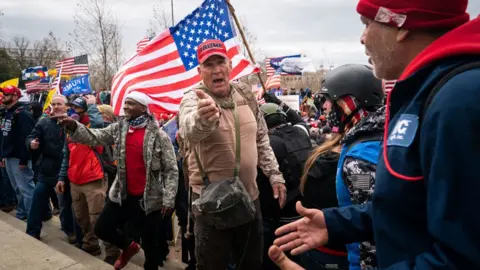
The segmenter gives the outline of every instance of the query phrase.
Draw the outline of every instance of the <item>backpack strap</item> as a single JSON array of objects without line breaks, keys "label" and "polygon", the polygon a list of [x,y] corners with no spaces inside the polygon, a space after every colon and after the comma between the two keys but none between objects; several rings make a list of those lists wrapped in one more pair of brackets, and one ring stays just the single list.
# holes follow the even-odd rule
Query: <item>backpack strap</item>
[{"label": "backpack strap", "polygon": [[242,96],[247,103],[256,118],[258,112],[258,108],[256,98],[251,91],[251,88],[247,85],[243,83],[231,83],[232,87]]},{"label": "backpack strap", "polygon": [[347,153],[355,146],[361,143],[371,141],[381,141],[383,138],[383,131],[379,131],[377,132],[363,136],[362,136],[350,144],[347,148]]},{"label": "backpack strap", "polygon": [[421,113],[422,118],[425,116],[428,109],[433,100],[442,87],[451,79],[455,76],[464,72],[468,70],[479,68],[480,68],[480,61],[475,61],[477,62],[472,62],[465,64],[462,65],[446,73],[440,80],[431,90],[426,100],[423,105],[422,114]]}]

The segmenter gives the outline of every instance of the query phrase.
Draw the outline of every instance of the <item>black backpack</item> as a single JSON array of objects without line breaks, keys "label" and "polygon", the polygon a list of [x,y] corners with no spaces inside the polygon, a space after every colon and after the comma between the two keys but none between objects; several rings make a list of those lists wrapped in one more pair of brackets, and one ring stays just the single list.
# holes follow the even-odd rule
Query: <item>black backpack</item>
[{"label": "black backpack", "polygon": [[300,193],[299,187],[305,164],[310,155],[313,148],[309,137],[304,140],[300,140],[299,134],[304,134],[305,132],[301,128],[293,126],[288,126],[274,132],[271,136],[275,136],[281,138],[284,143],[287,155],[283,160],[278,162],[285,179],[287,191],[287,203],[298,196]]},{"label": "black backpack", "polygon": [[480,68],[480,61],[474,61],[476,62],[472,62],[461,65],[459,67],[455,68],[452,70],[447,72],[438,82],[432,89],[423,105],[422,112],[421,116],[424,117],[426,113],[428,108],[432,102],[436,95],[445,84],[451,79],[457,75],[464,72],[468,70],[479,68]]}]

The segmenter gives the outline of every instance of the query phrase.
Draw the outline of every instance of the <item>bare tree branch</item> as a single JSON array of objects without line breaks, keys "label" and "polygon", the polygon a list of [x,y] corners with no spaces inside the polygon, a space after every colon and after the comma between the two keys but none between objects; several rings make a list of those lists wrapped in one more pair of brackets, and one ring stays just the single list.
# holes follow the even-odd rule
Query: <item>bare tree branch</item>
[{"label": "bare tree branch", "polygon": [[75,30],[69,35],[73,38],[69,46],[79,54],[86,53],[89,55],[89,67],[91,75],[92,86],[102,88],[110,88],[111,84],[111,79],[120,66],[123,61],[123,55],[122,42],[118,20],[112,15],[110,7],[106,4],[105,0],[80,0],[77,4],[79,12],[74,16]]},{"label": "bare tree branch", "polygon": [[14,60],[18,68],[22,69],[27,68],[30,64],[28,60],[29,58],[28,49],[30,45],[30,42],[26,37],[22,36],[17,36],[13,37],[10,44],[8,45],[9,49],[9,53]]},{"label": "bare tree branch", "polygon": [[[248,45],[257,63],[259,63],[261,58],[260,53],[261,55],[261,51],[257,46],[257,36],[251,31],[246,22],[247,21],[244,15],[239,18],[240,23],[246,39]],[[242,53],[247,59],[251,60],[246,47],[243,41],[239,35],[238,39],[239,37],[241,43]]]},{"label": "bare tree branch", "polygon": [[54,67],[56,62],[67,57],[67,56],[64,44],[62,44],[60,40],[56,37],[51,30],[48,35],[48,36],[39,41],[36,41],[33,45],[33,49],[32,58],[34,62],[33,65],[37,66],[38,65],[46,66],[50,68]]},{"label": "bare tree branch", "polygon": [[150,37],[162,32],[168,28],[172,26],[171,17],[171,11],[166,10],[163,6],[164,5],[154,5],[152,9],[153,16],[150,20],[149,23],[149,27],[147,30],[147,35],[150,36]]}]

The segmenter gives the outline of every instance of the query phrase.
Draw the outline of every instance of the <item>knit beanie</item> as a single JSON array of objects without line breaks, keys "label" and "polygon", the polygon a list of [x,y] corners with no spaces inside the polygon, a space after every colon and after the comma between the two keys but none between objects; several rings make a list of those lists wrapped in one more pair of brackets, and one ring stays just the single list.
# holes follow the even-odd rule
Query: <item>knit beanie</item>
[{"label": "knit beanie", "polygon": [[415,30],[422,29],[453,29],[469,21],[470,17],[466,11],[469,0],[360,0],[357,6],[357,12],[361,15],[372,20],[398,27]]}]

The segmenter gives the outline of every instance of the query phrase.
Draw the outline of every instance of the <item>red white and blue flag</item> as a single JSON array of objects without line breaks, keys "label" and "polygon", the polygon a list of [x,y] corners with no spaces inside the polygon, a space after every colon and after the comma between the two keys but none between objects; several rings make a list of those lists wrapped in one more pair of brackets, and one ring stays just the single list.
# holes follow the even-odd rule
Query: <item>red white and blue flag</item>
[{"label": "red white and blue flag", "polygon": [[84,75],[89,73],[88,59],[88,55],[84,54],[86,55],[82,55],[74,57],[64,59],[60,61],[56,62],[56,69],[58,69],[62,67],[63,71],[63,75],[67,75],[71,76],[76,75]]},{"label": "red white and blue flag", "polygon": [[388,94],[394,87],[396,83],[396,80],[383,80],[383,87],[386,94]]},{"label": "red white and blue flag", "polygon": [[152,38],[146,37],[144,38],[137,43],[137,49],[136,51],[137,53],[141,51],[147,46],[151,39]]},{"label": "red white and blue flag", "polygon": [[37,92],[41,91],[45,91],[49,90],[50,81],[48,77],[44,78],[39,80],[27,82],[25,83],[25,87],[28,94]]},{"label": "red white and blue flag", "polygon": [[232,62],[233,68],[230,79],[236,79],[260,71],[240,53],[239,41],[227,3],[223,0],[205,0],[202,5],[173,27],[156,36],[139,52],[127,61],[113,78],[112,91],[112,104],[115,114],[123,114],[124,99],[129,92],[138,91],[147,94],[152,100],[150,110],[156,113],[176,113],[184,93],[202,80],[197,71],[198,62],[196,49],[199,44],[210,39],[219,39],[225,43],[228,56]]}]

